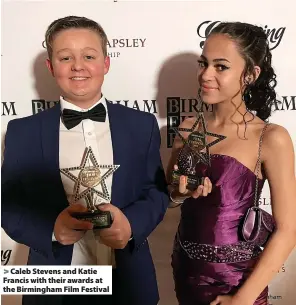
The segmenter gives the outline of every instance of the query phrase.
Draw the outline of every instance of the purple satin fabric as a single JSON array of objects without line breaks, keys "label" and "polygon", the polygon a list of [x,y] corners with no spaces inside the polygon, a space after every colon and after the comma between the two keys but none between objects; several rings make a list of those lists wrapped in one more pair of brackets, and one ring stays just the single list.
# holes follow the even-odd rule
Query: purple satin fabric
[{"label": "purple satin fabric", "polygon": [[[211,168],[204,165],[197,165],[197,173],[210,178],[213,185],[213,191],[206,197],[201,197],[197,199],[192,198],[186,199],[181,208],[181,218],[179,226],[179,235],[181,240],[185,240],[199,244],[205,244],[218,246],[237,243],[243,241],[240,232],[240,228],[243,218],[249,207],[253,206],[256,177],[254,173],[237,160],[229,156],[215,154],[211,156]],[[180,305],[208,305],[219,295],[234,294],[244,282],[252,270],[258,259],[254,259],[246,261],[227,263],[213,263],[206,260],[196,259],[189,258],[185,252],[176,244],[172,255],[172,264],[175,283],[176,294]],[[253,305],[267,305],[268,288],[266,287]],[[264,179],[259,180],[259,194],[263,186]]]}]

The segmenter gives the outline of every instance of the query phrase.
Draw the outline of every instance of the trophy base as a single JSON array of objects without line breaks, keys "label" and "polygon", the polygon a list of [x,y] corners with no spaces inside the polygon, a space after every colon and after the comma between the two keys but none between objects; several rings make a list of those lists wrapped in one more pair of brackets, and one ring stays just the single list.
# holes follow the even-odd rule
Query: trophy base
[{"label": "trophy base", "polygon": [[113,222],[112,218],[111,213],[110,211],[104,211],[96,210],[92,212],[78,213],[73,213],[72,216],[79,220],[83,220],[91,222],[93,225],[93,229],[102,229],[109,228],[111,227]]},{"label": "trophy base", "polygon": [[191,191],[195,191],[197,189],[199,185],[203,185],[205,177],[198,177],[195,175],[186,174],[186,175],[174,170],[172,174],[172,184],[175,185],[179,185],[180,177],[181,175],[187,176],[187,189]]}]

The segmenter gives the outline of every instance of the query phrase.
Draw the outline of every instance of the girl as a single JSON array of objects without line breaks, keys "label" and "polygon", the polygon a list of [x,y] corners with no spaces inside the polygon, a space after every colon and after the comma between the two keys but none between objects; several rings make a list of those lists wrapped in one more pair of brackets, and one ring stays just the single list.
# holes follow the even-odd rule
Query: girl
[{"label": "girl", "polygon": [[[267,305],[268,291],[267,286],[290,254],[296,243],[296,199],[295,158],[292,141],[286,129],[278,125],[267,123],[273,105],[276,101],[276,76],[271,65],[272,56],[268,44],[267,36],[261,28],[253,25],[235,22],[237,23],[220,23],[207,38],[199,63],[200,67],[199,80],[200,87],[199,94],[204,103],[213,105],[213,112],[206,116],[206,128],[209,132],[226,136],[226,138],[210,148],[210,166],[199,163],[195,168],[197,175],[206,177],[204,183],[194,191],[187,190],[187,176],[180,176],[179,186],[172,187],[171,198],[173,202],[183,202],[181,208],[181,218],[175,240],[172,262],[176,294],[180,305]],[[258,240],[251,242],[242,238],[242,223],[246,219],[248,210],[256,203],[266,179],[270,185],[272,212],[275,224],[273,232],[263,250]],[[183,145],[180,137],[176,137],[170,162],[177,169],[177,156]],[[179,127],[191,128],[196,119],[188,118]],[[182,137],[188,138],[189,132],[181,132]],[[207,143],[215,139],[211,136],[206,136]],[[267,223],[266,228],[271,229],[272,223]]]}]

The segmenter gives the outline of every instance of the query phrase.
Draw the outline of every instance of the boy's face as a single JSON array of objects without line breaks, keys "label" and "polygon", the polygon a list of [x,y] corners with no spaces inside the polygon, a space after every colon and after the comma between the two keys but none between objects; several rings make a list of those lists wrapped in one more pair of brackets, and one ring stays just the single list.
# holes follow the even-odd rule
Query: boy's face
[{"label": "boy's face", "polygon": [[108,73],[110,62],[109,57],[104,57],[101,44],[101,39],[97,33],[88,29],[69,29],[59,32],[54,38],[52,44],[52,56],[51,60],[47,60],[47,65],[62,91],[66,100],[83,108],[87,108],[100,99],[101,93],[101,89],[104,79],[104,75]]}]

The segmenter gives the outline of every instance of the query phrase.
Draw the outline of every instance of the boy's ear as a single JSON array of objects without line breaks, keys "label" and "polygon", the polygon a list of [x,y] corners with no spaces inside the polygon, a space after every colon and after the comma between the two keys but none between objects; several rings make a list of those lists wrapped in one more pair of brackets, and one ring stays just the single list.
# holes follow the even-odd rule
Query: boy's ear
[{"label": "boy's ear", "polygon": [[52,64],[50,60],[51,59],[46,59],[46,65],[48,69],[54,78],[54,72]]}]

